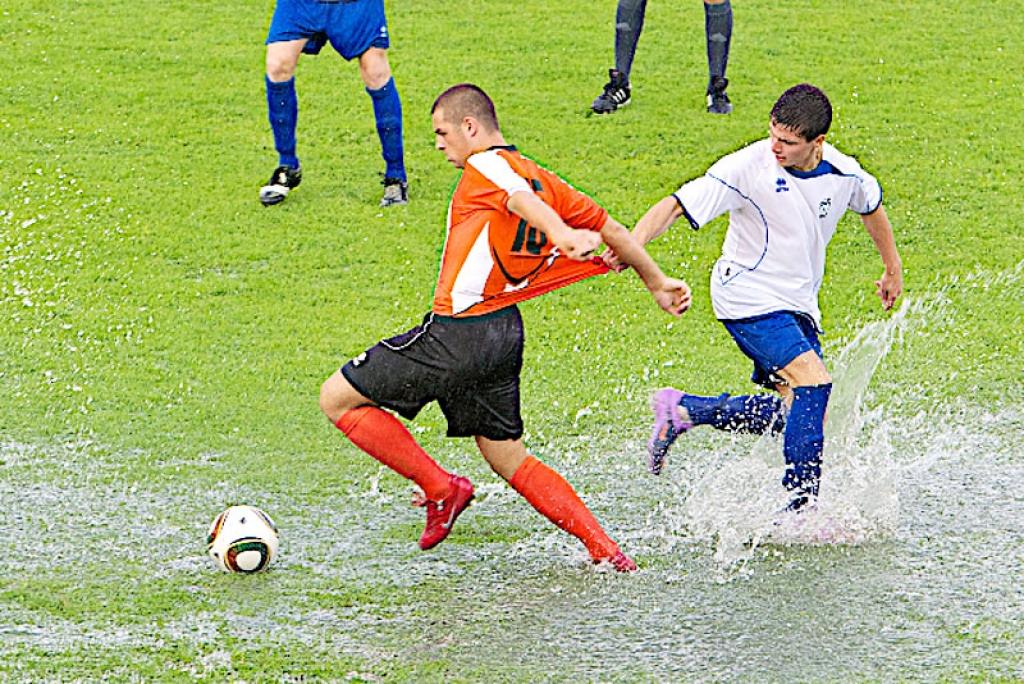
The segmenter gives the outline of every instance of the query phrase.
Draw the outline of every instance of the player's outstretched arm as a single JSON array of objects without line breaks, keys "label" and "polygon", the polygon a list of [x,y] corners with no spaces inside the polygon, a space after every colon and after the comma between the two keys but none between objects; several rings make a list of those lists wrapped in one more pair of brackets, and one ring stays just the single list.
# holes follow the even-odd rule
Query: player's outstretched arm
[{"label": "player's outstretched arm", "polygon": [[862,215],[862,220],[867,231],[870,235],[882,259],[885,269],[880,279],[875,281],[876,293],[880,298],[885,309],[890,311],[903,289],[902,264],[896,245],[892,227],[883,206],[879,206],[872,214]]},{"label": "player's outstretched arm", "polygon": [[652,206],[637,223],[632,232],[634,237],[639,241],[641,245],[645,245],[668,230],[683,214],[682,208],[674,196],[670,195]]},{"label": "player's outstretched arm", "polygon": [[633,267],[661,308],[672,315],[680,315],[689,308],[691,301],[691,290],[684,281],[667,277],[638,241],[620,223],[609,217],[600,233],[601,237],[621,263]]},{"label": "player's outstretched arm", "polygon": [[547,204],[532,192],[520,191],[510,195],[506,205],[508,209],[525,220],[531,225],[543,231],[561,253],[572,259],[581,261],[589,259],[601,243],[601,235],[591,230],[574,229],[566,225],[559,215]]},{"label": "player's outstretched arm", "polygon": [[[634,227],[632,234],[641,245],[645,245],[663,233],[683,215],[682,209],[673,195],[663,199],[651,207]],[[603,256],[605,263],[611,268],[617,271],[623,270],[626,266],[614,249],[610,249]]]}]

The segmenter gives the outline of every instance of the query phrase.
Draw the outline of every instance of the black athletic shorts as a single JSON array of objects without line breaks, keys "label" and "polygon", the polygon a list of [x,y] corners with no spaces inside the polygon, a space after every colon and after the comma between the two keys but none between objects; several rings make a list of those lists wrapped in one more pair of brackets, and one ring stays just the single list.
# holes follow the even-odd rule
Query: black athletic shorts
[{"label": "black athletic shorts", "polygon": [[470,318],[455,318],[429,313],[421,324],[402,334],[383,340],[343,366],[340,371],[356,390],[380,406],[391,409],[410,420],[429,402],[437,401],[448,422],[447,434],[451,437],[481,436],[494,440],[519,439],[523,433],[520,405],[519,379],[522,363],[524,335],[522,320],[518,308],[511,306],[492,313]]}]

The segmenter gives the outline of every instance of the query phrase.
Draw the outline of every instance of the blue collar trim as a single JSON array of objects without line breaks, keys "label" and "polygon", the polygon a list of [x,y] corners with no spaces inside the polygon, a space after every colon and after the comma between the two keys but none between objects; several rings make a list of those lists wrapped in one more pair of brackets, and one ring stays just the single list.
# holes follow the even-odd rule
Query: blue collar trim
[{"label": "blue collar trim", "polygon": [[803,179],[816,177],[829,174],[833,174],[844,175],[830,163],[823,159],[815,169],[808,171],[799,170],[794,167],[784,167],[786,171],[794,177]]}]

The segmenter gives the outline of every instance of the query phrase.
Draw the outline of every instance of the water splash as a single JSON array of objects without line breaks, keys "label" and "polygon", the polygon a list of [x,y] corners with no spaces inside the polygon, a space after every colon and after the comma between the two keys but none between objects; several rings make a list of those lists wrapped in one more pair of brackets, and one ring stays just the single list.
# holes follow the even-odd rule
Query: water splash
[{"label": "water splash", "polygon": [[[890,402],[866,400],[877,370],[889,353],[914,348],[917,338],[927,341],[916,363],[926,363],[921,375],[947,383],[957,378],[961,350],[937,351],[971,334],[970,312],[986,302],[996,308],[1004,298],[1010,301],[1007,324],[1020,317],[1018,292],[1024,277],[1024,260],[1010,269],[996,273],[981,271],[952,277],[920,297],[906,299],[896,313],[888,319],[867,324],[829,360],[834,381],[827,422],[820,498],[816,509],[800,515],[779,517],[776,513],[787,503],[785,493],[779,485],[783,470],[781,438],[761,437],[747,453],[710,468],[696,481],[680,513],[684,527],[697,537],[713,541],[716,561],[725,569],[741,568],[762,544],[859,544],[893,535],[900,519],[900,479],[917,478],[950,449],[971,442],[957,427],[964,408],[953,403],[934,405],[924,377],[918,386],[903,384],[883,396]],[[912,454],[898,457],[897,436],[908,431],[917,436]],[[917,405],[917,416],[907,415],[907,408]],[[898,421],[889,413],[894,407],[901,415]],[[935,338],[950,340],[936,346]]]},{"label": "water splash", "polygon": [[[138,480],[126,464],[139,457],[86,441],[53,445],[27,445],[0,438],[0,535],[9,542],[0,558],[0,576],[19,579],[1,607],[0,663],[18,663],[13,679],[27,679],[53,661],[87,651],[126,664],[110,676],[131,679],[126,652],[176,648],[169,671],[219,680],[238,679],[224,653],[225,644],[295,653],[379,675],[411,671],[441,656],[456,671],[489,673],[492,679],[551,681],[688,681],[805,680],[815,672],[836,680],[958,681],[975,672],[992,679],[1020,680],[1024,614],[1020,520],[1024,519],[1024,466],[1018,441],[1024,432],[1024,395],[1016,378],[1001,386],[999,402],[978,400],[972,377],[961,400],[947,390],[960,350],[938,342],[958,339],[981,307],[1018,319],[1023,268],[1000,275],[963,276],[902,307],[889,321],[869,324],[829,359],[835,378],[820,512],[787,541],[767,532],[768,514],[782,503],[780,443],[706,430],[679,443],[668,473],[655,479],[642,471],[644,426],[615,434],[615,444],[580,457],[573,446],[551,447],[549,456],[643,569],[631,577],[593,569],[579,545],[536,514],[504,483],[479,475],[478,500],[443,548],[424,554],[415,546],[423,514],[405,505],[406,488],[393,476],[361,482],[333,493],[279,490],[238,482],[226,459],[174,452],[194,466],[188,478]],[[227,501],[266,502],[284,531],[282,556],[264,577],[238,578],[215,573],[202,550],[207,519]],[[144,597],[180,590],[181,599],[157,625],[103,608],[67,615],[34,598],[43,592],[104,606],[125,592]],[[801,644],[800,658],[779,643]],[[1022,329],[1009,320],[1009,339]],[[196,478],[218,485],[196,488]],[[847,537],[821,535],[839,528]]]},{"label": "water splash", "polygon": [[762,435],[746,455],[714,469],[696,483],[682,511],[688,528],[698,536],[714,540],[716,561],[730,567],[750,559],[759,545],[766,543],[801,544],[858,544],[893,532],[900,515],[897,485],[900,469],[895,459],[884,406],[867,409],[863,398],[881,361],[914,319],[919,321],[927,306],[922,300],[907,300],[891,318],[865,325],[840,351],[831,363],[834,385],[829,407],[820,496],[816,509],[798,515],[778,515],[788,500],[780,484],[783,468],[780,439]]}]

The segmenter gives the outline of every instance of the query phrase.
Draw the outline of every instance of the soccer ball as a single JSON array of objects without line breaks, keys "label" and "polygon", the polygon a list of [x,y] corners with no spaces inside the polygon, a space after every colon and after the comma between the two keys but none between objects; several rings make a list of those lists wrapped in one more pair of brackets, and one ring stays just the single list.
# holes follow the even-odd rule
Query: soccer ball
[{"label": "soccer ball", "polygon": [[249,574],[259,572],[269,566],[277,551],[279,543],[279,535],[275,523],[265,512],[253,506],[237,505],[228,508],[217,516],[211,525],[207,538],[208,553],[219,567],[228,572]]}]

